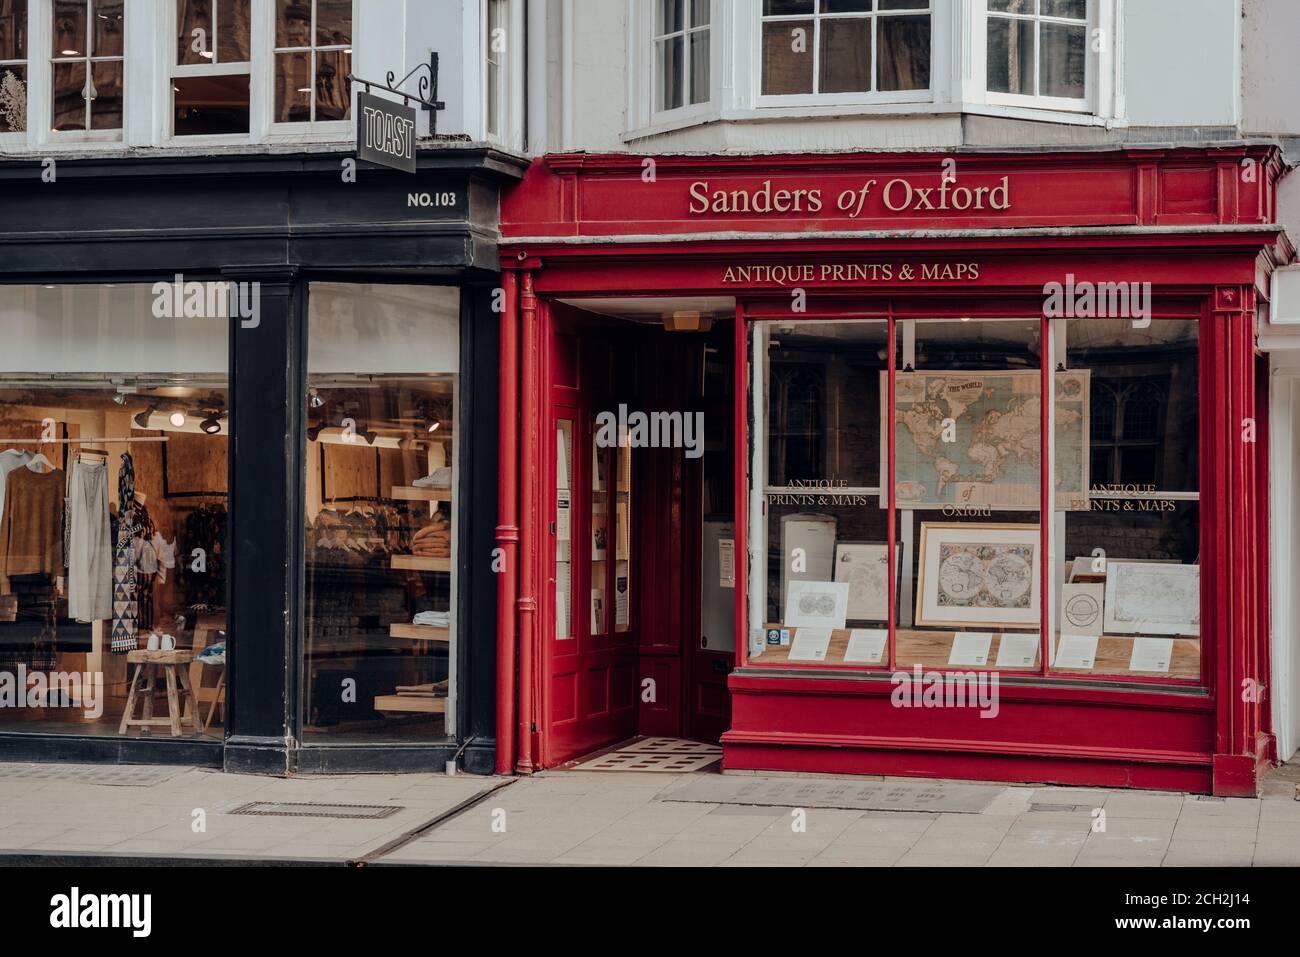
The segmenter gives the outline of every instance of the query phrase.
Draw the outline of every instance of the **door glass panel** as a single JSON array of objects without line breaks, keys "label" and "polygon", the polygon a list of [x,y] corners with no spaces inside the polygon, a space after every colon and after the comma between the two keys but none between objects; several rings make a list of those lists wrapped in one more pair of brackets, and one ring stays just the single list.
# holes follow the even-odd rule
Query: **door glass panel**
[{"label": "door glass panel", "polygon": [[630,631],[630,541],[631,449],[625,436],[616,451],[617,466],[614,525],[615,567],[615,633]]},{"label": "door glass panel", "polygon": [[609,459],[609,450],[593,442],[591,485],[591,540],[590,573],[591,604],[590,613],[590,634],[594,636],[608,634],[606,592],[608,576],[610,537],[614,531],[609,512],[609,488],[607,470]]},{"label": "door glass panel", "polygon": [[573,637],[571,622],[571,566],[572,554],[571,541],[572,515],[571,511],[573,475],[572,460],[573,422],[568,419],[559,419],[556,426],[556,568],[555,634],[557,639],[569,639]]}]

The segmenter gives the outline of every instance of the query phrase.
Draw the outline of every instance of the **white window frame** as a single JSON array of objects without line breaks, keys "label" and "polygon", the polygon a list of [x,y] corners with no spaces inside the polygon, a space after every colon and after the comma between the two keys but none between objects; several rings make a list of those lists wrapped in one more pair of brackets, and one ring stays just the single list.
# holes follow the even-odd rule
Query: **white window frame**
[{"label": "white window frame", "polygon": [[[750,34],[751,56],[752,101],[760,108],[841,106],[846,105],[903,104],[929,103],[935,100],[937,61],[947,54],[946,34],[942,45],[938,35],[946,19],[938,0],[928,0],[928,9],[877,11],[858,13],[826,13],[787,15],[776,17],[763,17],[761,3],[756,1]],[[764,23],[814,21],[813,35],[809,39],[809,52],[813,55],[812,72],[813,84],[817,83],[820,57],[819,22],[825,19],[873,19],[871,73],[872,87],[876,85],[878,65],[876,50],[878,31],[877,19],[901,16],[917,16],[929,14],[931,51],[929,85],[926,89],[898,91],[860,91],[839,93],[764,94],[762,90],[762,32]]]},{"label": "white window frame", "polygon": [[719,119],[722,107],[723,76],[729,65],[724,37],[732,36],[731,26],[737,8],[745,5],[732,0],[710,0],[709,39],[710,75],[707,100],[696,104],[685,103],[680,107],[668,110],[657,110],[657,66],[655,25],[657,0],[628,0],[627,65],[628,96],[627,113],[630,130],[625,139],[681,128]]},{"label": "white window frame", "polygon": [[[53,0],[45,0],[49,5],[50,17],[47,27],[45,60],[48,68],[49,102],[46,111],[49,134],[52,141],[71,139],[77,142],[120,142],[124,139],[127,122],[126,105],[128,101],[127,86],[127,47],[128,31],[126,27],[127,3],[123,1],[123,51],[121,55],[100,57],[90,48],[94,30],[92,0],[84,0],[86,12],[86,36],[82,38],[88,49],[82,56],[56,56],[49,41],[53,40],[52,19],[54,7]],[[85,63],[87,83],[93,83],[93,65],[97,62],[118,62],[122,65],[123,87],[123,105],[122,126],[113,130],[94,130],[90,129],[59,131],[53,130],[53,79],[54,65],[58,63],[79,63]],[[88,101],[84,107],[86,119],[89,118],[90,105]],[[29,113],[31,96],[29,87]],[[32,53],[29,48],[29,62]]]},{"label": "white window frame", "polygon": [[[646,33],[649,45],[646,53],[649,69],[650,114],[656,118],[681,117],[709,112],[714,98],[715,29],[714,18],[716,10],[712,0],[708,0],[709,18],[706,25],[694,27],[690,25],[691,8],[695,0],[684,0],[682,30],[659,34],[656,25],[658,8],[662,0],[651,0],[647,5],[649,18]],[[658,46],[661,40],[682,36],[682,76],[683,101],[682,106],[662,109],[657,106],[659,98],[661,77],[659,67]],[[690,35],[706,31],[709,35],[709,83],[705,99],[698,103],[689,102],[691,78]]]},{"label": "white window frame", "polygon": [[1059,97],[1001,92],[987,89],[987,31],[989,20],[1030,21],[1035,24],[1034,68],[1036,90],[1040,84],[1041,49],[1041,23],[1053,23],[1078,25],[1081,21],[1038,14],[1013,14],[989,11],[987,0],[976,0],[975,28],[971,39],[981,52],[979,77],[985,89],[986,103],[997,105],[1064,112],[1093,113],[1097,99],[1097,80],[1099,72],[1098,54],[1092,51],[1094,32],[1099,29],[1099,0],[1087,0],[1086,18],[1083,22],[1085,49],[1085,92],[1082,98]]},{"label": "white window frame", "polygon": [[[270,113],[269,96],[265,88],[267,83],[257,83],[259,44],[262,52],[262,75],[268,75],[271,67],[267,62],[271,39],[267,31],[273,28],[273,7],[269,0],[252,0],[249,60],[227,63],[178,65],[176,0],[162,0],[163,18],[159,47],[162,68],[159,73],[162,86],[159,106],[162,122],[162,139],[165,146],[240,144],[257,141],[264,136]],[[249,133],[177,135],[174,130],[174,94],[172,80],[178,77],[236,75],[248,74],[250,90],[249,115]],[[216,50],[217,36],[211,38],[212,46]],[[218,18],[217,35],[221,32]]]},{"label": "white window frame", "polygon": [[524,4],[516,0],[505,0],[506,48],[501,54],[498,96],[500,106],[499,131],[494,133],[489,128],[489,76],[487,54],[491,38],[488,33],[488,8],[490,0],[482,0],[478,5],[478,50],[482,53],[477,58],[482,140],[511,149],[521,149],[523,144],[524,102],[524,83],[522,53],[525,39]]},{"label": "white window frame", "polygon": [[[266,122],[270,139],[280,135],[300,138],[304,136],[334,140],[347,137],[355,127],[354,119],[316,121],[292,121],[278,122],[274,120],[275,100],[275,57],[278,52],[309,52],[312,59],[311,74],[315,83],[315,58],[318,49],[335,50],[336,46],[318,48],[316,44],[316,14],[317,0],[302,0],[310,3],[312,11],[311,46],[307,48],[280,48],[275,46],[275,0],[270,0],[266,5],[266,12],[269,17],[268,34],[270,52],[265,69],[261,74],[266,85],[265,101],[268,111]],[[352,1],[352,36],[350,49],[355,63],[359,27],[358,2]],[[312,110],[314,115],[315,99],[313,94]],[[349,84],[349,96],[355,104]],[[259,22],[254,11],[255,23]],[[249,55],[256,57],[255,51]]]},{"label": "white window frame", "polygon": [[26,32],[27,44],[26,57],[20,60],[8,60],[0,61],[0,79],[7,68],[18,65],[25,68],[27,91],[27,110],[24,118],[25,130],[0,132],[0,147],[12,145],[20,147],[28,142],[32,132],[33,100],[32,62],[33,40],[32,34],[33,18],[33,8],[41,5],[42,0],[29,0],[27,12],[27,23]]}]

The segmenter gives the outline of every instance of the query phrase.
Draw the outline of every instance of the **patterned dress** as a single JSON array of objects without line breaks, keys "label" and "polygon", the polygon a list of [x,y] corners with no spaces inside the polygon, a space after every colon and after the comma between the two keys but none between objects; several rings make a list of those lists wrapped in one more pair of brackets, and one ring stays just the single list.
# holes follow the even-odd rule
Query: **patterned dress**
[{"label": "patterned dress", "polygon": [[137,535],[135,520],[135,480],[133,462],[130,452],[124,452],[119,476],[118,525],[114,556],[113,583],[113,615],[109,649],[114,653],[125,653],[137,647],[138,613],[136,586],[136,558],[133,543]]}]

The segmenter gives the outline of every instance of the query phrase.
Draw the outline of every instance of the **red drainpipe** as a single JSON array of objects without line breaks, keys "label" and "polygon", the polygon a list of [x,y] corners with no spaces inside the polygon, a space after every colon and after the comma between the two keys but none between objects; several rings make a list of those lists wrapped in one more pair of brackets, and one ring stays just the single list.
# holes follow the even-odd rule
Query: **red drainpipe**
[{"label": "red drainpipe", "polygon": [[519,466],[522,521],[520,540],[521,565],[518,604],[520,638],[518,688],[519,699],[517,772],[530,773],[535,767],[533,750],[535,730],[534,711],[533,662],[537,625],[537,558],[540,546],[538,495],[538,477],[541,468],[540,397],[539,391],[540,365],[540,338],[532,271],[525,268],[522,272],[519,302],[522,332],[521,383],[522,396],[521,421],[522,452]]},{"label": "red drainpipe", "polygon": [[500,568],[497,607],[496,774],[509,774],[513,768],[515,749],[514,705],[516,644],[515,623],[516,580],[518,551],[517,458],[519,430],[517,366],[518,358],[518,323],[517,276],[507,268],[502,275],[504,301],[500,319],[499,367],[499,523],[495,530],[498,553],[494,558]]}]

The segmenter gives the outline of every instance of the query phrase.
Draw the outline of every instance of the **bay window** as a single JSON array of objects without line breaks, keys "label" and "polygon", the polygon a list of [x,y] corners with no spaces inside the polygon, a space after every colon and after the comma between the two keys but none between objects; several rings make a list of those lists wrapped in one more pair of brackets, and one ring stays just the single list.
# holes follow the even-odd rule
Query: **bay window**
[{"label": "bay window", "polygon": [[653,46],[655,110],[661,112],[704,103],[710,99],[710,52],[711,0],[659,0],[656,4]]},{"label": "bay window", "polygon": [[121,130],[123,115],[124,50],[124,0],[54,0],[51,60],[52,86],[51,128],[57,131]]},{"label": "bay window", "polygon": [[346,78],[351,72],[352,50],[352,0],[275,0],[274,91],[274,123],[306,123],[348,120],[351,115],[350,91]]},{"label": "bay window", "polygon": [[986,51],[986,76],[988,92],[992,98],[1002,94],[1014,97],[1084,102],[1087,94],[1088,0],[987,0]]},{"label": "bay window", "polygon": [[0,134],[25,131],[27,127],[27,0],[0,0]]},{"label": "bay window", "polygon": [[215,134],[248,134],[250,130],[252,0],[175,0],[176,57],[172,71],[172,134],[176,136]]}]

